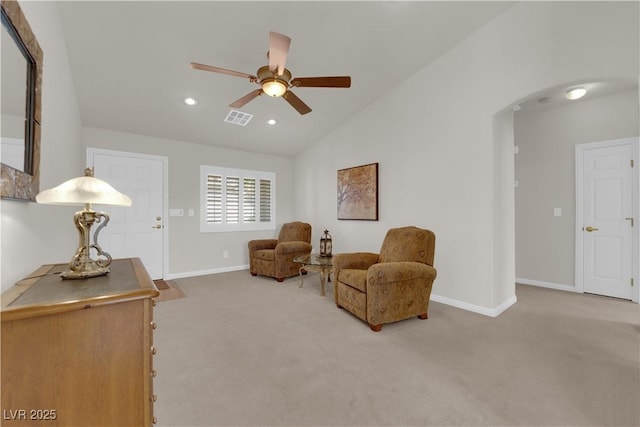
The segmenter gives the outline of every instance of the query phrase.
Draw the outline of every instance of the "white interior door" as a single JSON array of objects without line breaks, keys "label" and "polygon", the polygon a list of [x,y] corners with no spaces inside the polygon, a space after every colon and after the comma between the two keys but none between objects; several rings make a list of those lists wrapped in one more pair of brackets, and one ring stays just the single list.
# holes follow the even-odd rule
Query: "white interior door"
[{"label": "white interior door", "polygon": [[94,168],[94,176],[104,180],[119,191],[128,195],[133,201],[132,207],[96,206],[95,209],[107,212],[110,216],[109,225],[102,230],[99,237],[101,246],[114,258],[139,257],[153,280],[162,278],[164,269],[164,212],[164,190],[166,158],[139,154],[87,148],[87,165]]},{"label": "white interior door", "polygon": [[634,201],[633,164],[633,144],[629,143],[606,145],[583,150],[582,167],[583,172],[582,181],[583,188],[582,205],[577,207],[582,210],[582,221],[577,232],[581,234],[583,245],[583,288],[585,292],[632,300],[634,281],[633,255],[634,251],[633,238],[634,228],[639,225],[634,217]]}]

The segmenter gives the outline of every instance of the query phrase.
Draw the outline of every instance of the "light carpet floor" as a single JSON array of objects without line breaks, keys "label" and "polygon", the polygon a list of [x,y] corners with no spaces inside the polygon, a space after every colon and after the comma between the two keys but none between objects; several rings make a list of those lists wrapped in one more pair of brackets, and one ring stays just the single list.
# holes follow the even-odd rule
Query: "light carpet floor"
[{"label": "light carpet floor", "polygon": [[263,277],[251,277],[248,270],[176,280],[186,297],[156,305],[154,316],[158,327],[153,336],[158,352],[153,361],[158,374],[153,383],[158,397],[154,410],[160,426],[581,426],[640,426],[640,346],[639,305],[624,300],[517,285],[517,303],[496,319],[432,302],[428,320],[413,319],[385,325],[380,333],[373,333],[364,323],[334,305],[332,284],[328,283],[326,297],[320,297],[318,274],[309,274],[302,289],[298,278],[291,278],[282,283]]}]

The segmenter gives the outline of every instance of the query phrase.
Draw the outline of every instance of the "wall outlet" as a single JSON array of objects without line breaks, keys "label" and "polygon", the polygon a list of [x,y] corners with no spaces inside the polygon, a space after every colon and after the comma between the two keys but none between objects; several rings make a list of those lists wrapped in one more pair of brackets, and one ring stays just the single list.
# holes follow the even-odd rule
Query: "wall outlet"
[{"label": "wall outlet", "polygon": [[561,208],[554,208],[554,216],[556,217],[560,217],[562,215],[561,210]]},{"label": "wall outlet", "polygon": [[188,216],[193,217],[194,215],[194,209],[188,209]]},{"label": "wall outlet", "polygon": [[223,253],[223,258],[227,258],[229,257],[229,253],[228,250],[224,250]]}]

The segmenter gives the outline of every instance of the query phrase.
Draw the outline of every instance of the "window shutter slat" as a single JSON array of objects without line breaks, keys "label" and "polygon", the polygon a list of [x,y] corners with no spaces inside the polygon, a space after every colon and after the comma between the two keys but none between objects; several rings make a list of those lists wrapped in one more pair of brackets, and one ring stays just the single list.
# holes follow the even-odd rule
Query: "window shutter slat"
[{"label": "window shutter slat", "polygon": [[226,181],[226,223],[238,224],[240,219],[240,181],[239,177],[233,177],[227,176]]},{"label": "window shutter slat", "polygon": [[260,179],[260,222],[271,222],[271,180]]},{"label": "window shutter slat", "polygon": [[256,222],[256,180],[253,178],[243,178],[243,222]]},{"label": "window shutter slat", "polygon": [[208,175],[207,178],[206,212],[206,219],[207,223],[211,223],[218,224],[222,223],[222,176],[218,175]]}]

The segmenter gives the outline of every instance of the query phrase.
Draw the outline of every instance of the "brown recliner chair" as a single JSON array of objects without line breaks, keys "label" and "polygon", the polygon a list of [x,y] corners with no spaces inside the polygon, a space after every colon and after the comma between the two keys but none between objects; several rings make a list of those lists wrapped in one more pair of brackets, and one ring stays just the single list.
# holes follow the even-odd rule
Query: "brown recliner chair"
[{"label": "brown recliner chair", "polygon": [[266,239],[249,241],[248,245],[250,262],[250,272],[253,276],[262,275],[276,278],[277,282],[282,282],[284,278],[293,276],[298,274],[301,265],[293,262],[293,258],[301,255],[310,254],[313,246],[310,244],[312,229],[310,224],[299,222],[290,222],[282,225],[278,239]]},{"label": "brown recliner chair", "polygon": [[383,324],[397,321],[416,316],[422,319],[427,319],[428,309],[432,285],[437,273],[433,267],[435,244],[435,236],[432,231],[411,226],[388,230],[379,254],[364,252],[334,255],[333,262],[335,277],[334,295],[337,306],[345,309],[366,322],[374,332],[380,331]]}]

